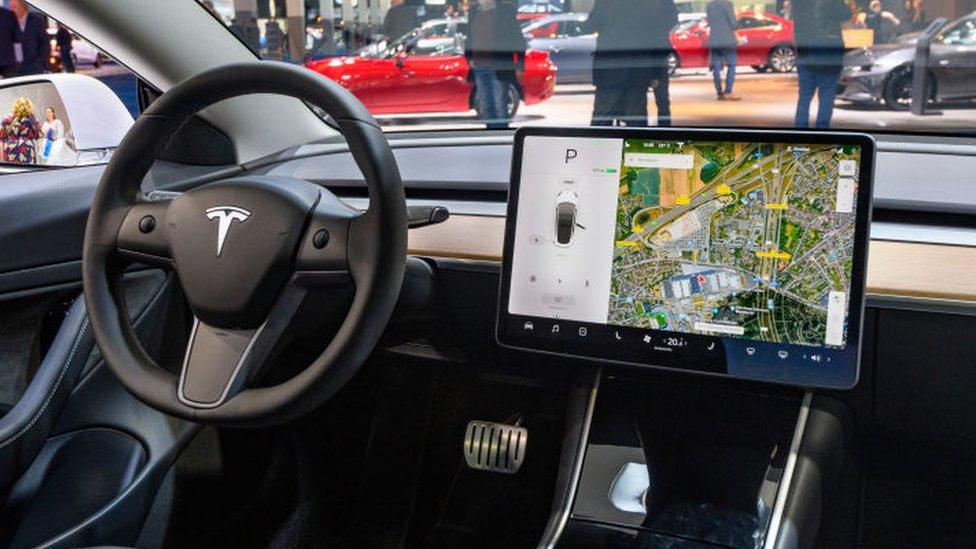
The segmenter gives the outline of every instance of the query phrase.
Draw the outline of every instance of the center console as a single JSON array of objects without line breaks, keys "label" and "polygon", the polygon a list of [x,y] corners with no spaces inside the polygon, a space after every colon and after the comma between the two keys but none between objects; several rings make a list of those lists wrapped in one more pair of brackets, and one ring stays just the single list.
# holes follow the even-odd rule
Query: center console
[{"label": "center console", "polygon": [[597,363],[602,371],[564,459],[561,494],[542,545],[625,547],[689,546],[766,547],[805,546],[815,540],[835,452],[842,452],[843,413],[830,408],[812,389],[849,389],[858,379],[874,148],[870,137],[856,134],[741,131],[531,128],[516,133],[496,334],[502,346]]}]

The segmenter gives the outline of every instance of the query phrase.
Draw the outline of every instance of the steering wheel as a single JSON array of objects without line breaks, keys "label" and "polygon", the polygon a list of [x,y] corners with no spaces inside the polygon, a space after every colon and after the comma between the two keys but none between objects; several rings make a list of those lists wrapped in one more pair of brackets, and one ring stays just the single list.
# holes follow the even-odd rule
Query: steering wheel
[{"label": "steering wheel", "polygon": [[[94,336],[110,368],[125,387],[140,400],[164,413],[194,421],[223,425],[254,426],[282,423],[320,406],[352,377],[374,348],[393,311],[403,278],[406,255],[407,214],[404,191],[393,154],[375,119],[353,95],[334,82],[309,70],[277,62],[254,62],[220,67],[192,77],[164,93],[138,118],[115,151],[102,176],[90,210],[83,247],[83,289]],[[141,193],[141,181],[176,130],[199,110],[227,98],[256,93],[288,95],[323,109],[338,125],[367,183],[370,207],[362,213],[348,207],[323,187],[296,178],[248,175],[213,182],[173,196]],[[119,280],[124,267],[134,262],[167,266],[176,272],[194,320],[179,376],[160,368],[141,346],[120,303]],[[254,386],[259,373],[267,366],[306,296],[313,290],[338,286],[350,288],[352,299],[330,306],[348,309],[332,340],[316,359],[294,376],[274,386]]]}]

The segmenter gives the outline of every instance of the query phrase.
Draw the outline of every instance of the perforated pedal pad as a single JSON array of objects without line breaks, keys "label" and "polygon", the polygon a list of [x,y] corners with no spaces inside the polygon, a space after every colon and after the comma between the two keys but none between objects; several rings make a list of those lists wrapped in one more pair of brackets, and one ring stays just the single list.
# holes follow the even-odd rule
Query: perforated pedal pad
[{"label": "perforated pedal pad", "polygon": [[525,458],[528,434],[527,430],[523,427],[497,423],[480,421],[470,421],[464,435],[463,452],[467,464],[471,469],[511,474],[517,473]]}]

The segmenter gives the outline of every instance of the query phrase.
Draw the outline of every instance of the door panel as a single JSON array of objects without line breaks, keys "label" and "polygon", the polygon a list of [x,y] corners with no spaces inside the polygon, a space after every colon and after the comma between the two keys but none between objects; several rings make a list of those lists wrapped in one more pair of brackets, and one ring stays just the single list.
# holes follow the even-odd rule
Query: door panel
[{"label": "door panel", "polygon": [[[49,543],[56,546],[133,545],[146,517],[150,503],[168,467],[197,429],[195,425],[175,420],[142,404],[123,389],[102,359],[92,340],[83,302],[79,296],[70,307],[43,360],[14,408],[0,419],[0,472],[12,480],[23,473],[7,491],[4,485],[0,499],[0,546],[26,547]],[[178,322],[182,315],[173,314],[171,278],[158,270],[127,274],[124,284],[126,305],[137,335],[150,356],[179,355],[185,338],[172,335],[185,332]],[[131,440],[142,441],[135,448]],[[60,504],[49,504],[52,497]],[[77,433],[89,433],[76,439]]]},{"label": "door panel", "polygon": [[936,79],[938,96],[943,99],[975,96],[973,80],[976,75],[976,18],[966,18],[952,24],[939,35],[938,41],[931,46],[929,66]]},{"label": "door panel", "polygon": [[[0,251],[0,293],[14,288],[3,286],[11,277],[11,272],[31,268],[40,268],[81,259],[81,247],[89,205],[103,168],[95,166],[51,171],[43,170],[2,176],[0,183]],[[42,286],[44,281],[33,280],[34,286]]]},{"label": "door panel", "polygon": [[976,96],[976,45],[952,45],[934,44],[931,49],[929,66],[936,79],[939,99],[950,99]]},{"label": "door panel", "polygon": [[468,92],[471,88],[467,81],[467,63],[462,55],[411,55],[404,59],[401,71],[402,75],[400,95],[404,104],[420,110],[453,110],[464,111],[468,110],[467,102]]},{"label": "door panel", "polygon": [[557,82],[568,83],[589,82],[592,77],[592,62],[595,49],[596,35],[587,33],[581,21],[569,20],[560,22],[553,37],[533,40],[531,48],[549,52],[551,60],[557,65]]},{"label": "door panel", "polygon": [[738,48],[740,65],[766,65],[768,53],[773,44],[777,26],[773,22],[761,20],[749,17],[742,17],[739,22],[739,28],[735,34],[740,38],[740,44],[743,39],[745,43]]},{"label": "door panel", "polygon": [[[103,168],[94,166],[56,170],[42,170],[2,176],[0,189],[0,291],[0,429],[0,546],[48,544],[56,546],[133,545],[167,469],[198,427],[169,418],[137,401],[120,386],[97,352],[80,294],[81,245],[89,206]],[[182,305],[171,301],[171,278],[158,271],[127,272],[123,282],[126,305],[138,336],[151,356],[160,356],[163,349],[180,354]],[[76,466],[97,473],[84,459],[113,457],[92,452],[94,448],[135,448],[130,444],[115,445],[112,441],[138,441],[144,457],[134,461],[101,491],[71,475],[57,474]],[[93,442],[93,438],[76,439],[74,434],[93,430],[100,430],[94,437],[105,442],[102,430],[120,434],[106,443],[83,444],[90,452],[58,452],[65,439]],[[171,167],[159,166],[148,178],[158,190],[188,175],[180,170],[164,175]],[[72,506],[95,492],[102,494],[92,508]],[[43,502],[51,493],[57,496],[58,506]],[[50,462],[36,460],[44,455],[57,457]],[[128,451],[116,456],[136,455]]]},{"label": "door panel", "polygon": [[396,105],[400,100],[400,89],[402,82],[402,72],[397,68],[393,59],[356,59],[351,67],[342,71],[342,84],[358,97],[371,111],[380,112],[392,105]]},{"label": "door panel", "polygon": [[678,52],[681,67],[687,68],[708,66],[709,58],[706,42],[708,35],[707,30],[703,28],[700,24],[695,24],[688,30],[670,35],[673,48]]}]

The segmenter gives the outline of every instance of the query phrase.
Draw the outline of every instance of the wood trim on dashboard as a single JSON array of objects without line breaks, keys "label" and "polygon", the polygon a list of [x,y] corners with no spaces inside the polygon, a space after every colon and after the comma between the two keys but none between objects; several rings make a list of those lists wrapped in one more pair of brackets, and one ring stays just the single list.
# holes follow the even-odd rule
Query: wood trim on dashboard
[{"label": "wood trim on dashboard", "polygon": [[875,294],[891,296],[924,298],[976,302],[976,247],[892,241],[872,240],[869,250],[867,292]]},{"label": "wood trim on dashboard", "polygon": [[[869,251],[867,292],[880,295],[976,302],[976,247],[957,246],[893,241],[872,240]],[[409,231],[409,253],[420,256],[475,260],[502,261],[505,221],[502,217],[452,215],[445,223]]]},{"label": "wood trim on dashboard", "polygon": [[446,222],[408,231],[408,253],[413,255],[473,260],[484,260],[501,262],[503,250],[505,219],[500,217],[461,215],[451,215]]}]

